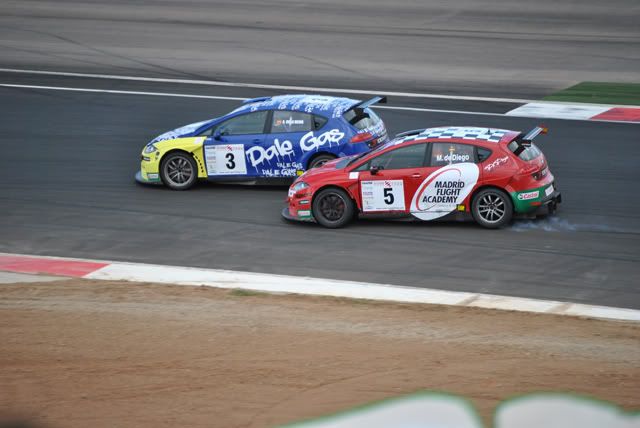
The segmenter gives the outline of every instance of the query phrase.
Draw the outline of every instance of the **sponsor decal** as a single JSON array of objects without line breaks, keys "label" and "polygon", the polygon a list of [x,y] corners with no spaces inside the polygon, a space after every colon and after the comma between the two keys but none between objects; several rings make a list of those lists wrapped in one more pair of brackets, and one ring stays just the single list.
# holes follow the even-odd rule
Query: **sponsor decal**
[{"label": "sponsor decal", "polygon": [[359,175],[359,172],[350,172],[349,175],[349,179],[358,179]]},{"label": "sponsor decal", "polygon": [[473,163],[460,163],[458,164],[448,165],[435,171],[424,180],[413,197],[410,208],[411,213],[416,217],[423,220],[432,220],[446,215],[458,209],[465,199],[470,193],[476,184],[479,176],[479,168]]},{"label": "sponsor decal", "polygon": [[157,179],[159,178],[159,174],[157,173],[148,173],[147,175],[148,179],[154,180],[152,179]]},{"label": "sponsor decal", "polygon": [[493,162],[485,166],[484,169],[485,171],[489,172],[503,164],[505,164],[509,160],[508,156],[504,156],[506,157],[499,158],[497,159]]},{"label": "sponsor decal", "polygon": [[247,149],[246,154],[252,166],[255,167],[265,162],[270,162],[274,157],[278,159],[286,157],[290,157],[295,154],[292,141],[286,140],[281,142],[276,138],[273,145],[267,148],[266,149],[260,146],[254,146]]},{"label": "sponsor decal", "polygon": [[298,210],[297,214],[301,217],[307,217],[311,216],[311,211],[309,210]]},{"label": "sponsor decal", "polygon": [[519,193],[517,197],[518,200],[528,200],[535,199],[539,197],[539,191],[535,191]]},{"label": "sponsor decal", "polygon": [[321,134],[315,137],[313,131],[309,132],[302,137],[299,144],[302,151],[306,152],[314,150],[318,151],[317,150],[321,147],[327,144],[330,148],[334,144],[338,145],[344,136],[345,134],[338,129],[332,129]]},{"label": "sponsor decal", "polygon": [[372,181],[361,181],[361,191],[363,210],[364,212],[379,211],[405,211],[405,201],[403,180],[374,180]]},{"label": "sponsor decal", "polygon": [[276,168],[259,169],[261,170],[257,171],[264,177],[297,177],[300,170],[303,166],[298,162],[276,162]]}]

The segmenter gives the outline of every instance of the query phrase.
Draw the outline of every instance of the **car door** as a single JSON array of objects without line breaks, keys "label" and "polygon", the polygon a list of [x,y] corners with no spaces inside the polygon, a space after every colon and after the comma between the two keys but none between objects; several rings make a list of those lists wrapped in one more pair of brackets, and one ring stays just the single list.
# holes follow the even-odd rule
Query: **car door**
[{"label": "car door", "polygon": [[258,111],[232,117],[214,126],[210,131],[210,136],[205,139],[204,146],[204,157],[208,176],[212,178],[228,176],[234,176],[255,177],[259,172],[248,160],[248,154],[254,147],[262,147],[265,139],[265,127],[269,111]]},{"label": "car door", "polygon": [[420,184],[426,177],[427,170],[425,164],[429,146],[426,142],[403,146],[387,151],[373,158],[358,168],[359,194],[363,213],[408,213],[412,197]]},{"label": "car door", "polygon": [[410,207],[411,214],[423,220],[431,220],[442,217],[457,210],[465,210],[464,200],[472,192],[480,177],[480,172],[477,163],[476,149],[475,145],[444,141],[432,143],[425,172],[425,177],[413,195]]},{"label": "car door", "polygon": [[274,110],[269,120],[268,132],[261,147],[254,147],[247,153],[247,157],[252,167],[259,171],[259,175],[266,177],[296,177],[297,171],[305,169],[302,163],[303,152],[300,146],[300,142],[307,133],[314,131],[314,115],[304,112],[284,110]]}]

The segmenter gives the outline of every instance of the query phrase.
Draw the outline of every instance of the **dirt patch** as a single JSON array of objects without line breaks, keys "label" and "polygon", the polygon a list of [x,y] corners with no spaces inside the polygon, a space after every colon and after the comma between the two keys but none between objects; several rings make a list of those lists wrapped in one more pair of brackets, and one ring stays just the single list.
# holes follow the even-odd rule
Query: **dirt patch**
[{"label": "dirt patch", "polygon": [[571,391],[608,400],[629,409],[640,409],[640,326],[618,322],[462,308],[365,302],[344,299],[264,295],[208,288],[75,280],[49,283],[0,285],[0,411],[3,417],[24,417],[44,427],[180,426],[199,427],[257,427],[272,426],[343,410],[357,405],[422,390],[446,391],[472,399],[487,424],[497,403],[516,394],[539,391]]}]

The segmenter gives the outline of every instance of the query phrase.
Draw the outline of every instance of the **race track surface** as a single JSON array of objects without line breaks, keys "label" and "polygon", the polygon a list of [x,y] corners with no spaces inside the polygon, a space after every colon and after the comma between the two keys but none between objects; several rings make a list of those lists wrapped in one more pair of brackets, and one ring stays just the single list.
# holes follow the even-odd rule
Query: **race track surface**
[{"label": "race track surface", "polygon": [[[635,193],[640,180],[640,125],[560,120],[545,120],[551,131],[539,140],[565,199],[558,217],[542,221],[520,221],[505,230],[487,231],[470,224],[360,221],[340,231],[286,223],[279,218],[287,187],[256,187],[206,184],[184,193],[134,184],[141,147],[155,135],[179,125],[224,114],[239,104],[238,100],[114,94],[0,87],[0,251],[168,264],[332,278],[573,301],[640,309],[640,201]],[[576,2],[539,1],[439,0],[427,2],[375,0],[327,1],[139,1],[8,0],[0,3],[0,68],[12,68],[311,86],[535,99],[583,80],[640,82],[639,5],[635,0],[619,0],[614,5],[593,0]],[[392,133],[420,127],[443,125],[475,125],[527,130],[541,121],[500,115],[518,105],[507,102],[391,97],[390,106],[493,113],[489,115],[379,109]],[[174,93],[242,98],[276,94],[262,89],[46,76],[0,72],[0,83]]]},{"label": "race track surface", "polygon": [[[313,225],[285,223],[279,218],[287,188],[205,184],[185,193],[137,185],[133,182],[142,146],[155,135],[182,124],[223,114],[235,107],[239,101],[73,92],[3,87],[0,92],[3,103],[0,125],[2,132],[0,251],[192,266],[332,278],[562,300],[640,309],[640,203],[633,193],[640,179],[639,125],[549,120],[550,134],[539,139],[565,199],[559,215],[551,220],[516,222],[512,227],[497,231],[483,230],[472,224],[359,221],[342,230],[327,230]],[[528,129],[539,123],[536,119],[442,113],[380,110],[392,133],[420,127],[449,124]],[[92,79],[56,78],[55,85],[73,87],[96,87],[102,84]],[[261,95],[266,91],[206,88],[203,92],[242,97]],[[111,83],[112,88],[136,89],[137,83]],[[177,88],[154,83],[156,92],[172,92]],[[2,73],[3,82],[21,80]],[[391,100],[391,104],[402,105],[402,100]],[[150,91],[149,83],[139,87]]]},{"label": "race track surface", "polygon": [[267,0],[226,1],[222,0],[141,1],[53,0],[5,0],[0,3],[0,66],[87,72],[200,78],[267,83],[369,88],[496,96],[536,97],[582,81],[612,81],[637,82],[640,65],[640,5],[636,0],[596,1],[517,0],[505,1],[479,0],[351,0]]}]

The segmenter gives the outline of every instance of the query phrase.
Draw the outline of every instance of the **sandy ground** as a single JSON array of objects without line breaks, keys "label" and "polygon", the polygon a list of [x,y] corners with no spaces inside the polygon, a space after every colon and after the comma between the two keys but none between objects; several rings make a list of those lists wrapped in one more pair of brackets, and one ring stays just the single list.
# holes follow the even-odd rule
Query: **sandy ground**
[{"label": "sandy ground", "polygon": [[571,391],[609,400],[627,409],[640,409],[640,325],[561,317],[418,305],[405,305],[295,296],[273,296],[207,288],[69,280],[46,283],[0,285],[0,419],[25,418],[40,427],[153,427],[176,426],[203,427],[257,427],[272,426],[342,410],[360,404],[422,390],[441,390],[471,398],[489,427],[492,411],[499,401],[517,394],[538,391]]}]

